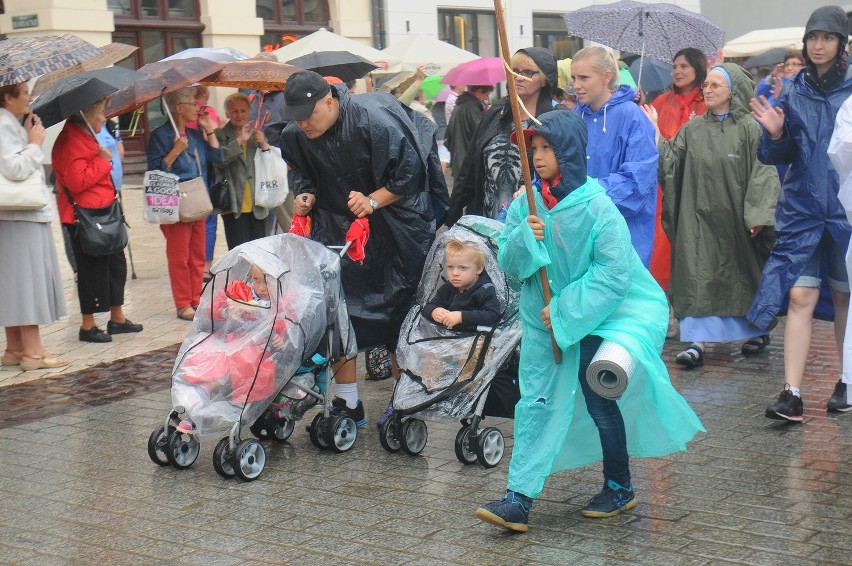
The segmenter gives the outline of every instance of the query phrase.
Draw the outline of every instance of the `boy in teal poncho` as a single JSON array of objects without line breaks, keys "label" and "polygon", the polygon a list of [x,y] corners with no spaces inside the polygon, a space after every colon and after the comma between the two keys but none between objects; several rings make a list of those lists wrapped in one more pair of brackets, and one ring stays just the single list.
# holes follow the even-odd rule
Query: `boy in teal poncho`
[{"label": "boy in teal poncho", "polygon": [[[627,455],[654,457],[682,450],[702,426],[696,415],[672,386],[660,355],[668,321],[666,297],[635,253],[625,220],[598,182],[586,176],[585,156],[587,136],[585,124],[576,114],[556,110],[539,116],[541,124],[525,131],[537,174],[534,183],[538,216],[531,216],[525,197],[516,198],[509,209],[506,225],[499,239],[498,261],[503,269],[523,281],[520,307],[523,331],[519,377],[522,396],[515,409],[514,445],[505,497],[476,509],[476,517],[515,531],[526,532],[530,507],[552,472],[591,464],[603,458],[604,487],[581,511],[586,517],[610,517],[636,504]],[[586,383],[585,371],[603,339],[621,344],[639,363],[621,400],[610,401],[594,393]],[[538,269],[547,265],[553,299],[545,306]],[[564,357],[561,365],[554,364],[549,333],[551,328]]]}]

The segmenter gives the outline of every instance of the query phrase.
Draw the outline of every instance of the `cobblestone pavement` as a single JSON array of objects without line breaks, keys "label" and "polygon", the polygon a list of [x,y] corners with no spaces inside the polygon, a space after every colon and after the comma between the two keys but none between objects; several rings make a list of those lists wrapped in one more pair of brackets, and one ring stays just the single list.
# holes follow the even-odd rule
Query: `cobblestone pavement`
[{"label": "cobblestone pavement", "polygon": [[[746,360],[731,343],[709,350],[705,367],[688,372],[671,365],[678,343],[668,343],[664,354],[676,385],[702,419],[708,431],[691,443],[687,452],[660,459],[634,460],[632,465],[639,503],[633,510],[608,520],[582,519],[579,509],[601,484],[598,466],[555,474],[534,506],[528,534],[511,535],[473,518],[475,506],[502,494],[509,455],[495,469],[463,465],[455,459],[453,444],[458,425],[429,423],[429,442],[420,457],[388,453],[380,447],[374,422],[390,396],[391,382],[362,382],[361,389],[371,423],[360,431],[354,448],[343,455],[315,449],[301,425],[287,443],[267,443],[267,465],[259,480],[249,483],[219,478],[211,466],[212,446],[203,444],[200,459],[187,471],[153,465],[146,453],[147,437],[169,410],[169,374],[176,350],[174,346],[56,376],[0,388],[3,412],[0,424],[0,494],[0,562],[12,564],[331,564],[612,564],[621,562],[667,564],[779,564],[850,563],[852,539],[848,529],[852,505],[849,445],[852,416],[828,416],[823,409],[837,375],[830,325],[817,322],[816,343],[804,389],[806,418],[803,425],[787,425],[765,419],[762,412],[782,388],[780,328],[767,352]],[[511,421],[497,422],[511,448]]]}]

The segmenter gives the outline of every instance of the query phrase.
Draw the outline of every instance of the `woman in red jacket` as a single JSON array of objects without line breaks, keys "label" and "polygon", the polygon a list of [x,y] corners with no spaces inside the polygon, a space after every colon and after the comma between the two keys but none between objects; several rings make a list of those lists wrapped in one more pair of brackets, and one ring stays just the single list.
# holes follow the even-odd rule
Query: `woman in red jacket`
[{"label": "woman in red jacket", "polygon": [[[80,206],[86,208],[101,208],[109,205],[118,197],[111,178],[112,156],[109,150],[100,146],[95,137],[106,121],[104,114],[104,101],[99,101],[68,119],[52,150],[52,161],[56,176],[57,190],[61,223],[68,226],[72,248],[78,268],[77,273],[77,289],[82,317],[82,323],[79,333],[79,341],[100,343],[111,342],[113,334],[140,332],[143,327],[127,319],[123,311],[124,293],[127,271],[124,250],[109,255],[94,257],[84,253],[76,236],[75,211],[69,200],[68,195]],[[95,313],[110,311],[110,318],[105,332],[97,327],[94,318]]]}]

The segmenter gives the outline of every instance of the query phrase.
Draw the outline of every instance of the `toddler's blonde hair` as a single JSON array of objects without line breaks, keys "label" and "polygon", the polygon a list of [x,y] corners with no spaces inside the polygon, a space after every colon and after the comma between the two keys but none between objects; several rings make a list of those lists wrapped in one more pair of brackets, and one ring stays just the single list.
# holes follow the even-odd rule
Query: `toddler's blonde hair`
[{"label": "toddler's blonde hair", "polygon": [[468,254],[472,256],[475,264],[477,268],[484,269],[485,265],[485,254],[476,244],[456,239],[449,239],[445,248],[445,258],[452,256],[456,256]]}]

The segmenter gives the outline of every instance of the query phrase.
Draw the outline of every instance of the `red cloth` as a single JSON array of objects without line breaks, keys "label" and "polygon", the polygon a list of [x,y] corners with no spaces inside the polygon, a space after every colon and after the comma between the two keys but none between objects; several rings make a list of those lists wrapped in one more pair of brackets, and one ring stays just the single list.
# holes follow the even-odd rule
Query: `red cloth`
[{"label": "red cloth", "polygon": [[[694,117],[704,115],[707,111],[700,88],[695,88],[686,95],[681,95],[674,92],[665,93],[654,100],[651,105],[658,111],[658,126],[662,137],[669,140],[675,136],[681,126]],[[671,257],[671,245],[661,223],[663,194],[662,187],[658,186],[654,242],[649,270],[657,282],[664,290],[668,291],[670,283]]]},{"label": "red cloth", "polygon": [[370,233],[369,222],[366,217],[357,219],[352,223],[346,235],[345,242],[352,242],[347,252],[350,259],[363,263],[365,256],[365,246],[369,238]]},{"label": "red cloth", "polygon": [[544,203],[548,210],[552,209],[558,204],[558,200],[551,194],[551,187],[559,184],[562,179],[562,175],[551,181],[541,179],[542,190],[541,191]]},{"label": "red cloth", "polygon": [[206,218],[190,223],[181,222],[173,224],[162,224],[160,228],[166,239],[166,255],[171,286],[175,308],[180,309],[190,306],[197,306],[200,301],[200,295],[203,284],[203,277],[206,253]]},{"label": "red cloth", "polygon": [[66,122],[53,147],[52,154],[52,163],[56,176],[60,222],[64,224],[74,224],[75,220],[74,210],[69,201],[64,189],[68,190],[77,204],[85,208],[99,208],[107,206],[113,202],[116,194],[111,177],[112,164],[98,154],[100,145],[88,130],[71,122]]},{"label": "red cloth", "polygon": [[303,237],[309,237],[310,231],[311,220],[309,216],[303,216],[294,214],[292,218],[291,226],[288,232]]},{"label": "red cloth", "polygon": [[252,291],[248,284],[244,281],[240,280],[236,280],[231,282],[226,289],[226,293],[228,297],[242,302],[248,303],[253,300]]}]

